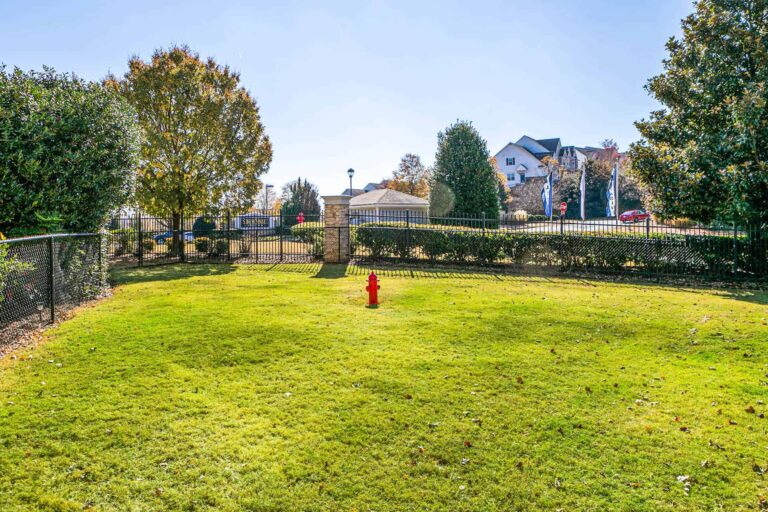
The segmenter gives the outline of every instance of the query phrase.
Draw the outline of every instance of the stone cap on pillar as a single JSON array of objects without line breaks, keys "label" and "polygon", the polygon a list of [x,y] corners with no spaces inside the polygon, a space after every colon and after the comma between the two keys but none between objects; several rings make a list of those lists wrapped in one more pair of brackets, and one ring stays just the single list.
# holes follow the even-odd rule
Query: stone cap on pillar
[{"label": "stone cap on pillar", "polygon": [[327,196],[322,196],[325,205],[332,205],[349,206],[350,202],[352,196],[348,195],[331,195]]}]

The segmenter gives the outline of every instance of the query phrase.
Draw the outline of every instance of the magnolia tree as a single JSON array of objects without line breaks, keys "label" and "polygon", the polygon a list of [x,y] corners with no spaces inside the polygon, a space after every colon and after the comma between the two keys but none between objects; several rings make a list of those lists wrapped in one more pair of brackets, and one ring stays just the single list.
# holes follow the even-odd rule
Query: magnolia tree
[{"label": "magnolia tree", "polygon": [[240,212],[252,207],[262,186],[260,176],[268,171],[273,149],[261,122],[258,106],[247,90],[240,86],[240,75],[210,59],[203,60],[186,46],[179,46],[156,51],[148,63],[133,57],[129,62],[129,70],[121,80],[111,75],[105,83],[121,93],[136,110],[145,138],[137,171],[137,198],[139,206],[152,214],[171,216],[174,230],[173,251],[178,250],[180,222],[183,211],[196,211],[224,206]]},{"label": "magnolia tree", "polygon": [[96,83],[86,82],[72,75],[55,73],[50,67],[38,72],[7,71],[0,66],[0,232],[22,235],[60,229],[71,231],[93,231],[103,226],[109,213],[123,205],[130,197],[139,142],[139,131],[134,120],[135,113],[120,96]]},{"label": "magnolia tree", "polygon": [[432,177],[432,189],[430,195],[430,206],[433,215],[443,215],[449,213],[464,215],[475,215],[484,214],[489,218],[497,219],[499,212],[499,188],[498,181],[485,140],[479,134],[475,128],[468,121],[458,121],[438,134],[438,145]]},{"label": "magnolia tree", "polygon": [[663,216],[687,216],[700,221],[731,220],[757,227],[768,223],[768,53],[768,3],[754,0],[698,0],[695,12],[682,21],[682,38],[671,38],[667,44],[668,57],[663,62],[664,72],[648,81],[647,90],[664,106],[636,124],[643,138],[630,148],[632,170],[647,187],[653,209]]}]

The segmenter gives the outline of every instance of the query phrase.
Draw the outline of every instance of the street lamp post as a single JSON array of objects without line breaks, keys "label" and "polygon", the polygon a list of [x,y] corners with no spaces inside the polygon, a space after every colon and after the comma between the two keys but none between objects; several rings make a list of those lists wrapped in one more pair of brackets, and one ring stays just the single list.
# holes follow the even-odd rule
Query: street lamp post
[{"label": "street lamp post", "polygon": [[353,194],[352,183],[352,179],[355,173],[354,169],[350,168],[351,169],[348,169],[347,173],[349,177],[349,195],[352,196]]},{"label": "street lamp post", "polygon": [[268,210],[269,208],[269,193],[270,189],[274,188],[274,185],[268,184],[266,185],[265,186],[265,195],[264,210]]}]

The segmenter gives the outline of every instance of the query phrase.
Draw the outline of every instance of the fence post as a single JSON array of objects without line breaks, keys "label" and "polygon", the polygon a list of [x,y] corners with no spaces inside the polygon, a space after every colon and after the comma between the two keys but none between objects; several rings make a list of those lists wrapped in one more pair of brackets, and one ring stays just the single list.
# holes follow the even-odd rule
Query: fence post
[{"label": "fence post", "polygon": [[144,248],[143,243],[142,220],[140,210],[137,213],[137,222],[138,224],[137,231],[138,255],[138,263],[139,267],[143,267],[143,256],[144,256],[143,252]]},{"label": "fence post", "polygon": [[646,239],[648,239],[650,234],[650,216],[648,217],[646,217]]},{"label": "fence post", "polygon": [[410,227],[410,211],[406,209],[406,257],[410,257],[411,238]]},{"label": "fence post", "polygon": [[279,257],[280,261],[283,261],[283,230],[284,232],[283,225],[283,215],[282,210],[281,208],[279,215],[279,227],[280,231],[279,240],[279,249],[280,255]]},{"label": "fence post", "polygon": [[324,219],[324,249],[323,260],[327,263],[348,263],[350,259],[351,240],[350,214],[349,202],[352,196],[344,195],[337,196],[323,196],[325,206]]},{"label": "fence post", "polygon": [[103,285],[103,278],[105,270],[104,267],[103,256],[102,251],[104,250],[104,246],[103,231],[99,231],[97,240],[98,246],[98,267],[100,278],[99,277],[100,285]]},{"label": "fence post", "polygon": [[55,300],[56,296],[55,289],[55,257],[54,236],[52,235],[48,237],[49,261],[49,289],[50,311],[50,320],[51,324],[55,323]]},{"label": "fence post", "polygon": [[184,217],[183,207],[180,213],[179,237],[180,243],[180,260],[183,264],[186,260],[185,252],[186,248],[185,238]]},{"label": "fence post", "polygon": [[564,215],[561,214],[560,217],[560,234],[563,235],[564,235]]},{"label": "fence post", "polygon": [[227,219],[227,233],[226,237],[227,241],[227,261],[231,261],[231,234],[230,236],[231,228],[231,212],[228,208],[226,217]]},{"label": "fence post", "polygon": [[733,273],[735,277],[738,270],[738,244],[737,235],[738,235],[736,223],[734,221],[733,228]]}]

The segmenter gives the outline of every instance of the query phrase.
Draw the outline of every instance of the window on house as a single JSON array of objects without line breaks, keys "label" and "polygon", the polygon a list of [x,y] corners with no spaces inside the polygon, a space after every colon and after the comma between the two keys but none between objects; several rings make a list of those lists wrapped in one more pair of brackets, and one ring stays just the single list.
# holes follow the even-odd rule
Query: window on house
[{"label": "window on house", "polygon": [[507,174],[506,176],[508,181],[515,181],[515,174]]},{"label": "window on house", "polygon": [[520,176],[520,183],[525,183],[526,179],[526,178],[525,174],[520,173],[522,174],[518,175]]},{"label": "window on house", "polygon": [[515,165],[515,158],[513,157],[507,157],[506,160],[506,165],[508,166]]}]

